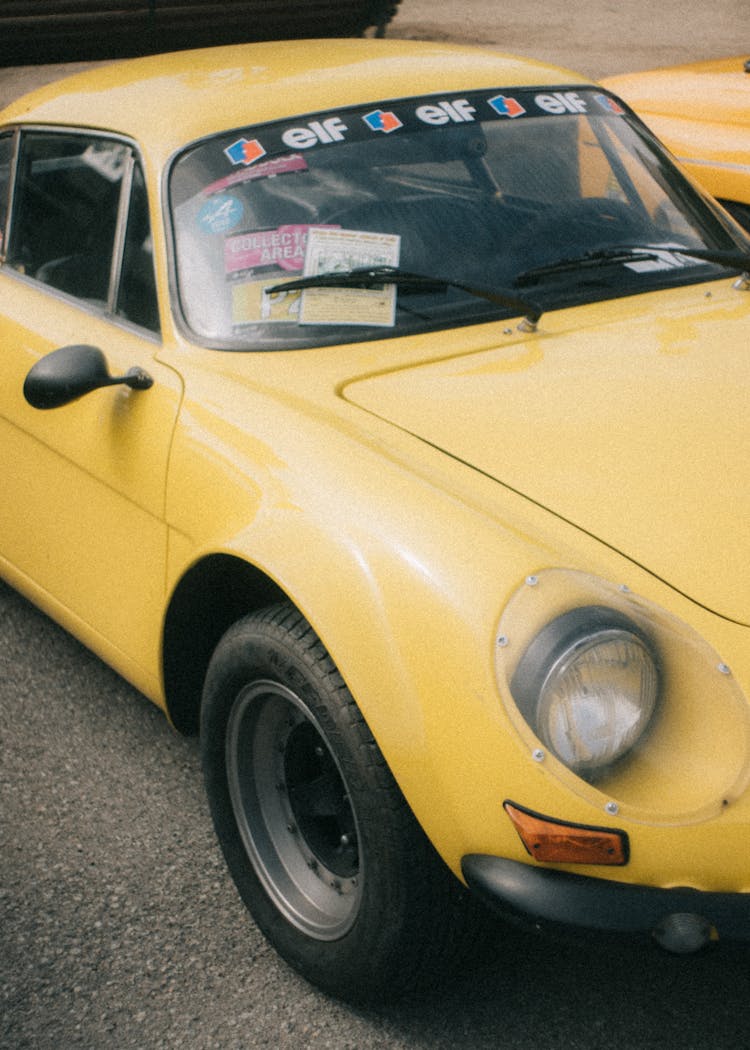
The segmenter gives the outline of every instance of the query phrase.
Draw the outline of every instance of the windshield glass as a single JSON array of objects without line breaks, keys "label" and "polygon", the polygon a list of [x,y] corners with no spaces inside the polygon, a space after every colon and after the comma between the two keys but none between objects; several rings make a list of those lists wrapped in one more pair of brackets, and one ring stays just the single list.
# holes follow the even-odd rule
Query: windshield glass
[{"label": "windshield glass", "polygon": [[[481,322],[516,315],[518,307],[475,293],[482,290],[532,300],[546,309],[710,279],[723,272],[717,264],[679,254],[678,248],[736,249],[742,235],[687,183],[643,128],[617,101],[595,88],[485,91],[455,96],[402,99],[236,130],[190,147],[173,163],[169,183],[179,309],[187,328],[205,345],[235,349],[284,349],[357,341]],[[305,277],[369,268],[377,274],[385,267],[436,279],[355,286],[283,288]]]}]

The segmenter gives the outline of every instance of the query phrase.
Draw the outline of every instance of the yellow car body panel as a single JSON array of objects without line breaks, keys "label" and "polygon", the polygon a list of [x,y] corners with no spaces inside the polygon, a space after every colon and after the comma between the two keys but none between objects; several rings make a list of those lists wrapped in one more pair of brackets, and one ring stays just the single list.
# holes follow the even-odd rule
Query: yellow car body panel
[{"label": "yellow car body panel", "polygon": [[[226,353],[196,345],[169,312],[170,274],[163,169],[181,145],[228,128],[409,94],[462,91],[501,85],[537,86],[579,82],[558,69],[474,50],[378,41],[333,41],[317,47],[305,42],[167,56],[103,68],[35,93],[4,112],[2,126],[82,126],[130,136],[138,145],[148,183],[162,335],[149,338],[90,313],[20,275],[0,269],[0,310],[5,361],[0,436],[7,488],[0,509],[0,565],[5,576],[174,716],[168,680],[170,616],[184,588],[214,559],[235,559],[288,597],[314,627],[348,685],[420,824],[456,875],[468,854],[485,854],[533,864],[502,807],[506,799],[561,821],[622,829],[630,838],[630,861],[624,867],[555,863],[550,867],[635,885],[750,894],[747,842],[750,828],[750,605],[747,386],[750,294],[722,279],[547,312],[535,331],[504,320],[429,333],[274,353]],[[727,701],[671,721],[629,774],[589,785],[539,748],[517,712],[497,663],[502,621],[526,580],[559,570],[619,584],[699,637],[732,669]],[[116,374],[137,363],[155,379],[151,391],[104,389],[52,413],[40,413],[24,402],[20,388],[32,364],[62,342],[101,345]],[[562,582],[555,593],[561,608],[578,600],[577,584]],[[744,153],[716,146],[719,161],[742,166]],[[682,730],[693,751],[672,746]]]},{"label": "yellow car body panel", "polygon": [[750,76],[745,67],[747,58],[738,56],[719,60],[712,60],[643,72],[606,77],[604,84],[626,101],[672,151],[689,172],[715,197],[750,205]]}]

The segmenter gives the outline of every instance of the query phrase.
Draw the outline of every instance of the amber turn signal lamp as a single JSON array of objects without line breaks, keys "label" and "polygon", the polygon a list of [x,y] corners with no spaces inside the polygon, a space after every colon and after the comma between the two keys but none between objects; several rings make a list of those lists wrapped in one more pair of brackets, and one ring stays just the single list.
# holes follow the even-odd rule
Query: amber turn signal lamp
[{"label": "amber turn signal lamp", "polygon": [[567,823],[532,812],[510,801],[505,801],[504,807],[528,853],[538,861],[543,862],[620,866],[627,864],[629,859],[629,841],[626,832],[614,829]]}]

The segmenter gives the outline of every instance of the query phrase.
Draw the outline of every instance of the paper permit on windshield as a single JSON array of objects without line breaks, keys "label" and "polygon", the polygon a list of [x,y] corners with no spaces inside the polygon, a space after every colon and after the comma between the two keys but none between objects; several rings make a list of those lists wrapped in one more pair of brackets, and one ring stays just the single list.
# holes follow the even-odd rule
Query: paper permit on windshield
[{"label": "paper permit on windshield", "polygon": [[[311,228],[308,234],[303,276],[325,274],[346,273],[357,268],[379,266],[398,266],[401,240],[400,235],[339,229]],[[312,325],[321,324],[339,324],[389,327],[395,325],[396,287],[392,284],[369,289],[351,288],[307,288],[302,295],[299,323]]]}]

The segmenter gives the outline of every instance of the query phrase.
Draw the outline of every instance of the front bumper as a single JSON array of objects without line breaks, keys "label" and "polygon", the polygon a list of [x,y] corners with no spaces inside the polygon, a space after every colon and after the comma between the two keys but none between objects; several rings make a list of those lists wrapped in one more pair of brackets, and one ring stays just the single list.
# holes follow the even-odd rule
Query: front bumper
[{"label": "front bumper", "polygon": [[[604,931],[635,933],[653,933],[665,946],[675,951],[690,951],[716,936],[750,941],[750,893],[727,893],[705,892],[687,888],[662,889],[649,886],[620,883],[485,855],[471,854],[462,859],[462,871],[468,886],[488,904],[506,913]],[[681,924],[690,932],[673,943],[663,932]],[[699,930],[705,931],[705,936],[692,936]]]}]

